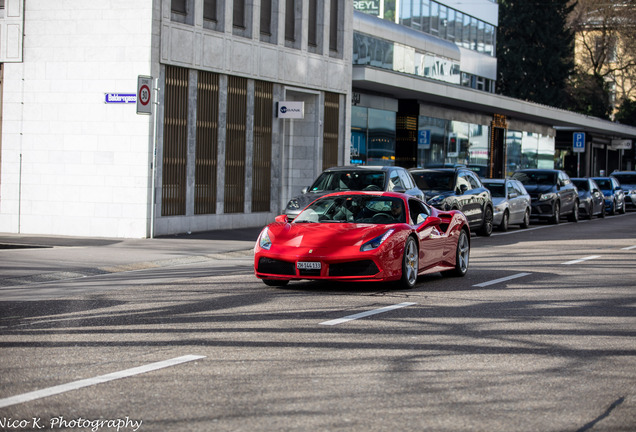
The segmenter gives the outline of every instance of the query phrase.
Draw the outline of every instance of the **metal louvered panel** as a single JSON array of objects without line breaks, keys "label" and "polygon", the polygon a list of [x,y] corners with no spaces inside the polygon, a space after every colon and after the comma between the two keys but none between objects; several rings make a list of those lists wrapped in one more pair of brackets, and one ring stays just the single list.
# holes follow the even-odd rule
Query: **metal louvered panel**
[{"label": "metal louvered panel", "polygon": [[219,78],[218,74],[200,71],[198,74],[197,103],[196,146],[195,169],[195,193],[194,202],[195,214],[212,214],[216,212],[216,192],[217,158],[218,110]]},{"label": "metal louvered panel", "polygon": [[273,105],[273,84],[269,82],[255,81],[255,88],[254,138],[253,164],[252,195],[252,212],[270,212],[271,173],[271,168]]},{"label": "metal louvered panel", "polygon": [[166,66],[164,134],[163,141],[162,216],[185,215],[186,209],[186,189],[187,137],[188,95],[188,69],[176,67]]},{"label": "metal louvered panel", "polygon": [[338,143],[339,121],[339,94],[333,93],[325,93],[324,119],[323,138],[323,170],[329,168],[329,167],[338,165]]},{"label": "metal louvered panel", "polygon": [[224,213],[240,213],[244,211],[245,167],[246,145],[246,113],[247,91],[247,79],[239,77],[228,76],[228,90],[226,136],[225,190]]}]

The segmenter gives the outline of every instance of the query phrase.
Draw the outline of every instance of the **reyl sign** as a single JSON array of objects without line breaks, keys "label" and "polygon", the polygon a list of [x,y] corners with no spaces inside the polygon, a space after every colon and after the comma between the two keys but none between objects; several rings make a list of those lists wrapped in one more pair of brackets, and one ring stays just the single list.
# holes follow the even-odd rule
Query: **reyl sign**
[{"label": "reyl sign", "polygon": [[278,104],[277,114],[278,118],[297,119],[304,119],[304,102],[292,101],[279,101]]}]

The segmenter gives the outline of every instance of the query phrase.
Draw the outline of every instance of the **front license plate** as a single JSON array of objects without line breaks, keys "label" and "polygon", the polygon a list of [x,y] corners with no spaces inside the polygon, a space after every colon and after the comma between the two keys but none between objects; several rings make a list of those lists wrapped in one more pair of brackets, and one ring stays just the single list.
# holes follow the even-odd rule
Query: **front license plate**
[{"label": "front license plate", "polygon": [[300,269],[311,269],[315,270],[317,269],[321,269],[321,262],[297,262],[297,268]]}]

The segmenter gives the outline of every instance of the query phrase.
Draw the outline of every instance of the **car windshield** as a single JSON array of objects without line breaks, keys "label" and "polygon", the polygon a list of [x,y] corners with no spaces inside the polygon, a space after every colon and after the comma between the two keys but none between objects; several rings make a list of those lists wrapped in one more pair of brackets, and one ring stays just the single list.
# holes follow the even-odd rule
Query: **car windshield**
[{"label": "car windshield", "polygon": [[518,180],[525,185],[552,185],[556,184],[557,174],[553,172],[543,172],[539,171],[537,172],[517,172],[512,175],[512,178]]},{"label": "car windshield", "polygon": [[404,201],[396,197],[389,197],[362,195],[340,195],[323,197],[317,200],[304,210],[294,219],[293,223],[353,223],[386,224],[402,223],[406,222]]},{"label": "car windshield", "polygon": [[608,190],[612,189],[612,187],[610,179],[601,179],[595,178],[597,179],[594,179],[600,188],[604,190]]},{"label": "car windshield", "polygon": [[419,189],[424,191],[428,190],[447,191],[454,189],[454,180],[455,172],[433,171],[416,172],[411,172],[411,173]]},{"label": "car windshield", "polygon": [[577,187],[578,190],[589,191],[589,185],[588,181],[584,180],[572,180],[573,184]]},{"label": "car windshield", "polygon": [[614,177],[622,184],[632,185],[636,185],[636,174],[613,174]]},{"label": "car windshield", "polygon": [[352,170],[350,171],[331,171],[323,172],[314,183],[309,190],[311,192],[336,191],[343,191],[352,190],[356,191],[365,190],[384,190],[385,178],[385,173],[381,171],[359,171]]},{"label": "car windshield", "polygon": [[504,184],[502,183],[495,183],[483,182],[484,186],[490,190],[491,192],[492,197],[502,198],[505,197],[505,191]]}]

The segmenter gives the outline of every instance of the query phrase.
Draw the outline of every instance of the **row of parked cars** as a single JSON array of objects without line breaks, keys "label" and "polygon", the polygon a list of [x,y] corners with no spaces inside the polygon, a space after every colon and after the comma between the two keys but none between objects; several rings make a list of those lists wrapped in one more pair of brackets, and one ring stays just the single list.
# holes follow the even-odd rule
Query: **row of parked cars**
[{"label": "row of parked cars", "polygon": [[586,178],[570,178],[563,170],[547,169],[525,169],[517,171],[508,179],[482,179],[474,171],[462,166],[438,168],[418,168],[409,170],[393,166],[343,166],[326,169],[302,194],[290,200],[284,212],[291,220],[312,201],[331,192],[353,190],[401,192],[418,197],[432,206],[442,210],[461,210],[469,221],[470,229],[480,235],[489,236],[495,227],[505,232],[509,225],[519,225],[524,228],[529,226],[531,218],[545,219],[557,225],[563,216],[576,223],[580,215],[589,218],[594,216],[603,217],[607,214],[625,213],[627,206],[636,206],[636,171],[613,172],[611,176]]}]

